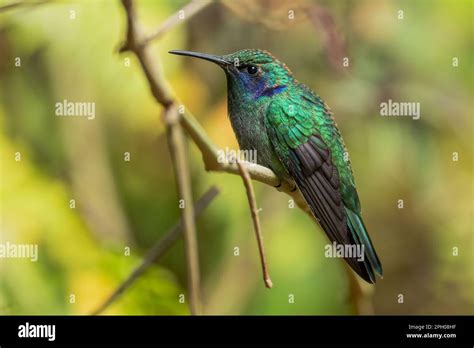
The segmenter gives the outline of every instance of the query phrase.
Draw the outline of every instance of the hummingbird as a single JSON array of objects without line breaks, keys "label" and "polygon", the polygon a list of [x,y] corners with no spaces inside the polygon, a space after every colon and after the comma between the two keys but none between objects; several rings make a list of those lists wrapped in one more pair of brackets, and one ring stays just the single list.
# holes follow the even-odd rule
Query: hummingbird
[{"label": "hummingbird", "polygon": [[223,69],[227,78],[228,100],[228,112],[231,124],[241,149],[256,151],[257,163],[273,170],[281,182],[285,181],[301,192],[313,215],[332,243],[338,247],[343,246],[344,250],[362,250],[361,256],[350,253],[343,253],[344,258],[349,265],[361,278],[370,283],[376,283],[375,274],[383,275],[382,267],[361,216],[361,207],[350,162],[344,142],[331,111],[325,102],[307,86],[296,80],[288,67],[267,51],[258,49],[244,49],[227,55],[214,55],[189,51],[173,50],[168,53],[202,59],[215,63]]}]

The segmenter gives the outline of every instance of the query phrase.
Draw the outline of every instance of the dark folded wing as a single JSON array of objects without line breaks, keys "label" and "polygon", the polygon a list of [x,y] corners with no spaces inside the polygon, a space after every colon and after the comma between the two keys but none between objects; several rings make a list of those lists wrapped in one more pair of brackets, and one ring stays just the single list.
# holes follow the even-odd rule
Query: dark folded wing
[{"label": "dark folded wing", "polygon": [[[355,240],[353,234],[348,226],[348,220],[345,206],[340,193],[340,182],[337,167],[332,163],[330,151],[319,136],[313,135],[308,138],[308,141],[293,149],[289,147],[288,165],[288,169],[295,181],[319,223],[331,241],[340,244],[353,246],[357,245],[361,245],[361,241]],[[368,260],[358,261],[358,256],[345,258],[351,267],[363,278],[367,281],[373,283],[375,279],[372,268]]]}]

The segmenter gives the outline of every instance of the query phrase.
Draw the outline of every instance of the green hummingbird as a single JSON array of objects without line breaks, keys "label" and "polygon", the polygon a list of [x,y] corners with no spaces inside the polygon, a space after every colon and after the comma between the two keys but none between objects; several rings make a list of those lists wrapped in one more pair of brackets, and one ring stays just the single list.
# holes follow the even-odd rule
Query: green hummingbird
[{"label": "green hummingbird", "polygon": [[299,189],[314,216],[331,241],[338,247],[342,245],[345,250],[362,250],[362,255],[343,255],[348,264],[365,280],[370,283],[375,283],[375,273],[382,277],[382,267],[361,216],[361,209],[350,162],[342,137],[330,110],[324,101],[309,88],[296,80],[287,66],[267,51],[256,49],[244,49],[234,53],[220,56],[194,52],[173,50],[168,53],[203,59],[218,64],[226,74],[228,89],[228,111],[232,127],[241,149],[257,151],[257,163],[273,170],[280,180],[289,182],[295,189]]}]

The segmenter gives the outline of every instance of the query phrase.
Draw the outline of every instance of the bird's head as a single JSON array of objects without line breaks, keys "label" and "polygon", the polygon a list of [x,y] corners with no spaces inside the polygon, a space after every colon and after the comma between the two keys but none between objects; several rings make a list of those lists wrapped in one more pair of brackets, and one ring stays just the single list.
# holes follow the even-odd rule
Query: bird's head
[{"label": "bird's head", "polygon": [[234,53],[220,56],[187,51],[170,51],[171,54],[183,55],[207,60],[217,64],[225,71],[229,85],[229,90],[232,92],[242,93],[254,100],[264,97],[271,97],[286,90],[288,86],[293,80],[292,74],[285,64],[281,62],[270,53],[264,50],[250,49],[244,49]]}]

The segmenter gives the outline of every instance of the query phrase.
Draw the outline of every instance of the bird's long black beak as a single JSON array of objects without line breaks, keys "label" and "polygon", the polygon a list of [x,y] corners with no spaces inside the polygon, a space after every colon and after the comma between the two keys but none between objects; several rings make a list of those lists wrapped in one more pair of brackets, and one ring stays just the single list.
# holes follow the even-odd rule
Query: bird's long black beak
[{"label": "bird's long black beak", "polygon": [[225,67],[231,65],[232,63],[226,60],[222,57],[221,56],[213,55],[202,53],[189,51],[173,50],[168,53],[173,54],[179,55],[188,56],[197,58],[213,62],[217,64],[222,67]]}]

